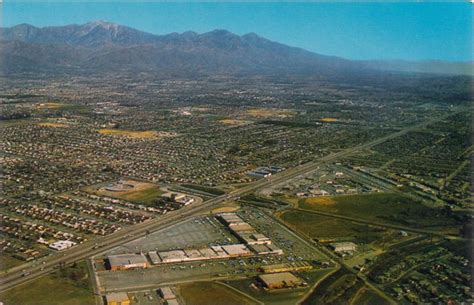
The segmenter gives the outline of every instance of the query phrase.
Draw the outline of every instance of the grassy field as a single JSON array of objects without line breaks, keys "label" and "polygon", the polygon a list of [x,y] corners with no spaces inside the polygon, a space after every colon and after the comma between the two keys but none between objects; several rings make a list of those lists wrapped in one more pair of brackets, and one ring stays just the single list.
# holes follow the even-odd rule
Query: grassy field
[{"label": "grassy field", "polygon": [[353,300],[352,299],[351,305],[390,305],[390,302],[389,302],[374,291],[367,287],[362,287],[357,293],[357,294]]},{"label": "grassy field", "polygon": [[6,270],[23,264],[26,263],[26,262],[12,257],[7,255],[1,255],[0,258],[0,270]]},{"label": "grassy field", "polygon": [[26,284],[12,289],[0,294],[0,300],[6,305],[95,305],[95,302],[90,285],[90,281],[84,263],[80,263],[75,268],[69,267],[62,271],[57,271],[56,273],[42,277]]},{"label": "grassy field", "polygon": [[70,105],[62,103],[54,102],[49,102],[45,103],[41,103],[36,106],[37,109],[58,109],[63,108],[68,106]]},{"label": "grassy field", "polygon": [[349,221],[335,218],[322,216],[301,211],[289,210],[278,215],[282,220],[297,230],[315,239],[323,240],[329,240],[333,239],[337,240],[341,239],[346,240],[356,240],[359,242],[369,243],[382,238],[385,233],[385,230],[367,225],[354,223]]},{"label": "grassy field", "polygon": [[[424,227],[443,231],[456,224],[455,220],[443,210],[428,207],[412,199],[396,194],[387,193],[377,194],[353,195],[328,197],[324,199],[315,199],[311,198],[299,200],[298,204],[299,208],[337,214],[360,219],[377,222],[387,222],[395,224],[416,227]],[[317,202],[320,200],[324,200],[324,202]]]},{"label": "grassy field", "polygon": [[182,184],[182,186],[186,188],[193,189],[203,192],[208,193],[214,195],[222,195],[226,192],[217,188],[206,186],[199,185],[193,184]]},{"label": "grassy field", "polygon": [[320,304],[334,305],[345,304],[349,304],[363,284],[363,282],[356,278],[356,276],[350,273],[347,269],[341,268],[341,269],[324,279],[314,290],[301,304],[305,305]]},{"label": "grassy field", "polygon": [[236,126],[241,126],[246,125],[252,123],[252,121],[243,120],[233,119],[222,119],[218,121],[218,122],[225,125]]},{"label": "grassy field", "polygon": [[282,109],[268,108],[256,108],[252,109],[247,109],[247,114],[254,117],[264,118],[275,117],[290,117],[294,115],[294,112],[293,112],[289,110]]},{"label": "grassy field", "polygon": [[21,126],[22,125],[24,125],[33,124],[38,121],[33,120],[35,119],[28,118],[24,118],[26,119],[18,119],[4,120],[0,120],[0,127]]},{"label": "grassy field", "polygon": [[87,192],[92,193],[97,195],[111,197],[129,201],[134,202],[147,204],[156,199],[163,194],[163,190],[162,192],[157,185],[151,183],[131,180],[124,181],[128,184],[134,185],[134,187],[130,189],[126,189],[122,191],[113,191],[107,190],[102,186],[90,186],[83,189]]},{"label": "grassy field", "polygon": [[98,131],[99,133],[104,135],[121,136],[133,138],[153,139],[157,139],[159,137],[157,132],[153,131],[133,131],[129,130],[111,129],[99,129]]},{"label": "grassy field", "polygon": [[220,305],[224,304],[229,305],[250,305],[257,304],[253,300],[244,296],[221,284],[212,282],[194,282],[196,283],[184,284],[178,287],[180,296],[183,298],[186,304],[201,305]]},{"label": "grassy field", "polygon": [[333,122],[337,122],[338,120],[339,119],[328,117],[320,119],[320,121],[329,123]]}]

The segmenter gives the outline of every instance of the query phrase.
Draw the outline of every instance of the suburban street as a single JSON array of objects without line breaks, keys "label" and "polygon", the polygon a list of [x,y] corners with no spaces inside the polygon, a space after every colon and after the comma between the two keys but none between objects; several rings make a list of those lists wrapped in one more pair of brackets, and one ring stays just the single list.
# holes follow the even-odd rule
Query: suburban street
[{"label": "suburban street", "polygon": [[[83,243],[68,250],[54,254],[28,267],[22,266],[2,275],[0,279],[1,287],[0,293],[51,272],[60,264],[71,264],[106,251],[144,235],[148,232],[158,230],[174,224],[185,219],[193,217],[198,214],[207,212],[213,208],[218,204],[234,198],[248,194],[270,185],[280,183],[298,176],[315,170],[317,167],[327,163],[352,154],[360,150],[370,148],[383,142],[403,135],[411,131],[424,127],[437,121],[443,120],[462,110],[456,110],[439,117],[411,126],[369,142],[340,151],[323,157],[318,160],[306,163],[301,165],[276,174],[268,178],[259,180],[249,185],[203,202],[199,204],[192,205],[152,220],[135,225],[124,229],[105,237]],[[418,230],[422,233],[428,233],[424,231]]]}]

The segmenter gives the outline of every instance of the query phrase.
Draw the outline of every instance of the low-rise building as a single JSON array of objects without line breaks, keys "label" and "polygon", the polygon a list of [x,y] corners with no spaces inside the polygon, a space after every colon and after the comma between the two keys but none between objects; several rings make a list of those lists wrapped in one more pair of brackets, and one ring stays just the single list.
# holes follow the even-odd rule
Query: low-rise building
[{"label": "low-rise building", "polygon": [[116,293],[111,293],[106,295],[106,299],[107,305],[130,305],[130,300],[126,292],[118,292]]},{"label": "low-rise building", "polygon": [[182,250],[170,250],[172,251],[168,251],[158,252],[158,253],[163,263],[171,263],[182,262],[187,260],[187,256],[185,252]]},{"label": "low-rise building", "polygon": [[54,250],[61,251],[72,247],[77,244],[76,243],[68,240],[62,240],[58,241],[49,245],[49,249],[50,248]]},{"label": "low-rise building", "polygon": [[176,296],[171,288],[172,287],[165,286],[167,287],[163,287],[159,288],[159,293],[161,297],[165,300],[177,299],[176,298]]},{"label": "low-rise building", "polygon": [[357,245],[351,242],[335,242],[337,243],[332,243],[328,246],[335,252],[351,252],[356,250],[357,246]]},{"label": "low-rise building", "polygon": [[231,245],[225,245],[221,246],[224,251],[231,257],[249,256],[252,255],[252,254],[248,248],[243,244],[235,244]]},{"label": "low-rise building", "polygon": [[279,248],[272,244],[258,244],[254,245],[249,245],[248,247],[254,252],[259,255],[266,255],[270,254],[281,255],[283,254],[283,250]]},{"label": "low-rise building", "polygon": [[293,288],[306,285],[304,281],[289,272],[284,272],[282,273],[274,273],[259,275],[258,278],[267,289],[276,289],[289,288]]},{"label": "low-rise building", "polygon": [[149,254],[148,255],[151,261],[154,265],[162,263],[162,259],[159,256],[156,251],[151,251],[147,253]]},{"label": "low-rise building", "polygon": [[124,270],[138,268],[148,268],[148,262],[146,258],[143,254],[121,254],[119,255],[114,255],[108,256],[108,261],[110,266],[110,270]]}]

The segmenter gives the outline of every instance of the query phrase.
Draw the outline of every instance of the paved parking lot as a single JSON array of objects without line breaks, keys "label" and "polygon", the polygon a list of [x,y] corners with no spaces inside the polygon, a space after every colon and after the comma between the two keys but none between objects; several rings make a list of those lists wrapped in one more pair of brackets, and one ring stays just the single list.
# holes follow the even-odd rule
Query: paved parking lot
[{"label": "paved parking lot", "polygon": [[236,243],[237,239],[219,222],[213,216],[205,216],[187,221],[156,232],[151,233],[147,236],[128,243],[109,251],[107,255],[112,254],[118,254],[135,252],[162,251],[181,248],[191,248],[211,245]]},{"label": "paved parking lot", "polygon": [[[156,287],[165,284],[176,283],[197,280],[211,280],[217,278],[251,277],[257,274],[257,270],[259,266],[300,261],[327,260],[325,256],[298,238],[287,230],[279,223],[269,216],[259,210],[247,208],[238,213],[242,218],[250,223],[255,229],[271,238],[273,243],[283,249],[284,255],[279,256],[271,255],[219,260],[212,260],[154,266],[148,269],[117,271],[106,271],[98,273],[101,289],[131,291]],[[112,252],[119,253],[135,251],[141,247],[144,252],[151,250],[165,250],[173,248],[196,247],[212,244],[234,243],[238,241],[213,217],[208,216],[196,218],[155,233],[118,248]]]}]

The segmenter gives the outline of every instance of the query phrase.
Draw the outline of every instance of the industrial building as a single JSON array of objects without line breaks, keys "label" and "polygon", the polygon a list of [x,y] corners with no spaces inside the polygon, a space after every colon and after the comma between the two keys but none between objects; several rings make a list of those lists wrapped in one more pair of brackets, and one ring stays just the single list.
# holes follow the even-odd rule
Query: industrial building
[{"label": "industrial building", "polygon": [[106,295],[106,304],[109,305],[130,305],[130,300],[126,292],[118,292],[116,293],[111,293]]},{"label": "industrial building", "polygon": [[356,250],[357,246],[357,245],[351,242],[338,242],[336,243],[331,243],[329,246],[333,251],[337,253],[340,252],[351,252]]},{"label": "industrial building", "polygon": [[303,281],[289,272],[284,272],[282,273],[274,273],[259,275],[258,278],[261,281],[265,288],[270,289],[295,288],[300,286],[304,286],[307,284]]},{"label": "industrial building", "polygon": [[121,254],[119,255],[112,255],[107,258],[110,266],[110,270],[124,270],[136,268],[148,268],[148,262],[146,258],[143,254]]}]

